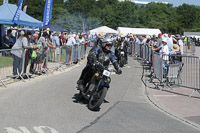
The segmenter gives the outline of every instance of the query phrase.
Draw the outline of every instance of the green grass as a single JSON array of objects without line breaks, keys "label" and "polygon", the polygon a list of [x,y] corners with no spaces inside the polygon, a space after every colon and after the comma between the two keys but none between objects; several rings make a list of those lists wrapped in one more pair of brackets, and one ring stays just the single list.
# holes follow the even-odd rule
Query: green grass
[{"label": "green grass", "polygon": [[0,57],[0,68],[12,66],[13,64],[13,58],[11,57]]}]

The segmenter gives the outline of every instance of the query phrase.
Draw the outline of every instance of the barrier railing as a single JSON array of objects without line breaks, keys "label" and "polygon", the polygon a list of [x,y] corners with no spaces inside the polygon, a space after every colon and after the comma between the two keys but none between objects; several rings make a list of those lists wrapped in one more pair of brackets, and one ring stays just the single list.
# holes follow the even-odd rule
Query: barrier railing
[{"label": "barrier railing", "polygon": [[[177,64],[177,66],[178,70],[176,79],[177,79],[175,83],[181,86],[193,89],[193,91],[190,96],[192,96],[195,91],[199,91],[200,87],[200,58],[196,56],[192,56],[176,55],[170,55],[170,64]],[[174,72],[173,74],[175,75]]]},{"label": "barrier railing", "polygon": [[[145,63],[150,63],[151,65],[151,70],[150,81],[151,81],[156,78],[159,82],[159,84],[155,84],[157,88],[159,85],[171,87],[174,85],[178,85],[179,86],[188,88],[193,89],[192,93],[189,95],[190,97],[195,93],[193,92],[198,91],[200,94],[200,57],[195,56],[183,55],[164,55],[165,57],[159,53],[156,52],[152,50],[152,48],[146,45],[140,45],[140,47],[137,45],[132,46],[136,48],[137,49],[133,49],[133,52],[137,57],[142,59],[144,64]],[[134,53],[134,50],[138,52]],[[167,60],[163,60],[166,58],[167,56]]]},{"label": "barrier railing", "polygon": [[[34,68],[35,63],[36,63],[34,59],[32,59],[32,49],[2,49],[4,50],[0,50],[0,83],[4,86],[6,87],[4,80],[11,78],[16,78],[18,77],[23,80],[26,78],[30,79],[31,72],[32,74],[38,70]],[[85,45],[75,46],[76,45],[72,46],[67,46],[57,47],[56,49],[50,48],[46,48],[44,52],[42,54],[42,62],[41,71],[47,74],[50,72],[52,73],[53,71],[63,67],[63,66],[70,65],[79,61],[84,58],[86,53],[86,49]],[[18,61],[18,64],[14,64],[13,61],[13,55],[10,51],[17,51],[22,52],[22,57],[20,61]],[[14,69],[19,69],[17,73],[14,73]]]}]

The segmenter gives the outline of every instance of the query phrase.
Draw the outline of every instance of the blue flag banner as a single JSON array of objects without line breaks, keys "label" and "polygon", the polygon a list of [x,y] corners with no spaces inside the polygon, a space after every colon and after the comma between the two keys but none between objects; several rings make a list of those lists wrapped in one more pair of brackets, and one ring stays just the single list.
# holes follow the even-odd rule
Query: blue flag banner
[{"label": "blue flag banner", "polygon": [[52,10],[53,0],[46,0],[45,8],[44,12],[43,21],[43,27],[45,27],[49,25],[50,25],[50,21],[52,18]]},{"label": "blue flag banner", "polygon": [[4,0],[3,3],[4,5],[4,3],[8,3],[8,0]]},{"label": "blue flag banner", "polygon": [[19,0],[18,3],[18,7],[15,14],[13,18],[13,22],[12,20],[13,23],[18,24],[18,22],[20,17],[20,13],[22,8],[23,0]]},{"label": "blue flag banner", "polygon": [[83,20],[83,33],[85,33],[85,22]]}]

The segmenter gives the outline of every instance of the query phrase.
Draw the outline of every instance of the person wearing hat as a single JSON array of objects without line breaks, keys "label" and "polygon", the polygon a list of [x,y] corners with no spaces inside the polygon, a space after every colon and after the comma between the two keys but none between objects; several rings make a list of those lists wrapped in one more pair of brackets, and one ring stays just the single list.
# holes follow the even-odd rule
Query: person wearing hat
[{"label": "person wearing hat", "polygon": [[179,50],[179,45],[177,44],[172,44],[171,49],[173,54],[174,53],[175,53],[179,51],[180,49]]},{"label": "person wearing hat", "polygon": [[167,44],[167,39],[165,38],[162,39],[162,45],[163,43],[162,50],[161,48],[160,52],[162,56],[163,61],[162,66],[164,73],[165,74],[167,74],[167,68],[166,64],[168,63],[169,57],[169,50]]},{"label": "person wearing hat", "polygon": [[152,50],[156,50],[154,51],[158,52],[162,49],[161,45],[162,47],[162,33],[159,33],[158,36],[157,42],[155,48]]},{"label": "person wearing hat", "polygon": [[163,59],[163,60],[167,60],[165,61],[169,60],[169,55],[168,57],[169,53],[169,50],[167,44],[167,39],[165,38],[163,38],[162,41],[163,46],[161,50],[160,51],[161,55],[162,53]]}]

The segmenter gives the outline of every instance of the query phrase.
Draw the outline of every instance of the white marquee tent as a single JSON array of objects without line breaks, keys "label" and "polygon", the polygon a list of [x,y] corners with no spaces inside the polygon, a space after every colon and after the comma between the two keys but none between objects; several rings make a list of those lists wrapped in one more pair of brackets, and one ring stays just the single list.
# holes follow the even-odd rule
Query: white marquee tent
[{"label": "white marquee tent", "polygon": [[90,33],[105,33],[103,34],[107,33],[111,33],[118,34],[118,31],[115,30],[106,26],[103,26],[90,30]]},{"label": "white marquee tent", "polygon": [[127,35],[129,33],[131,33],[137,35],[156,35],[156,36],[160,33],[162,32],[158,29],[143,28],[134,28],[122,27],[118,27],[117,31],[122,34]]}]

